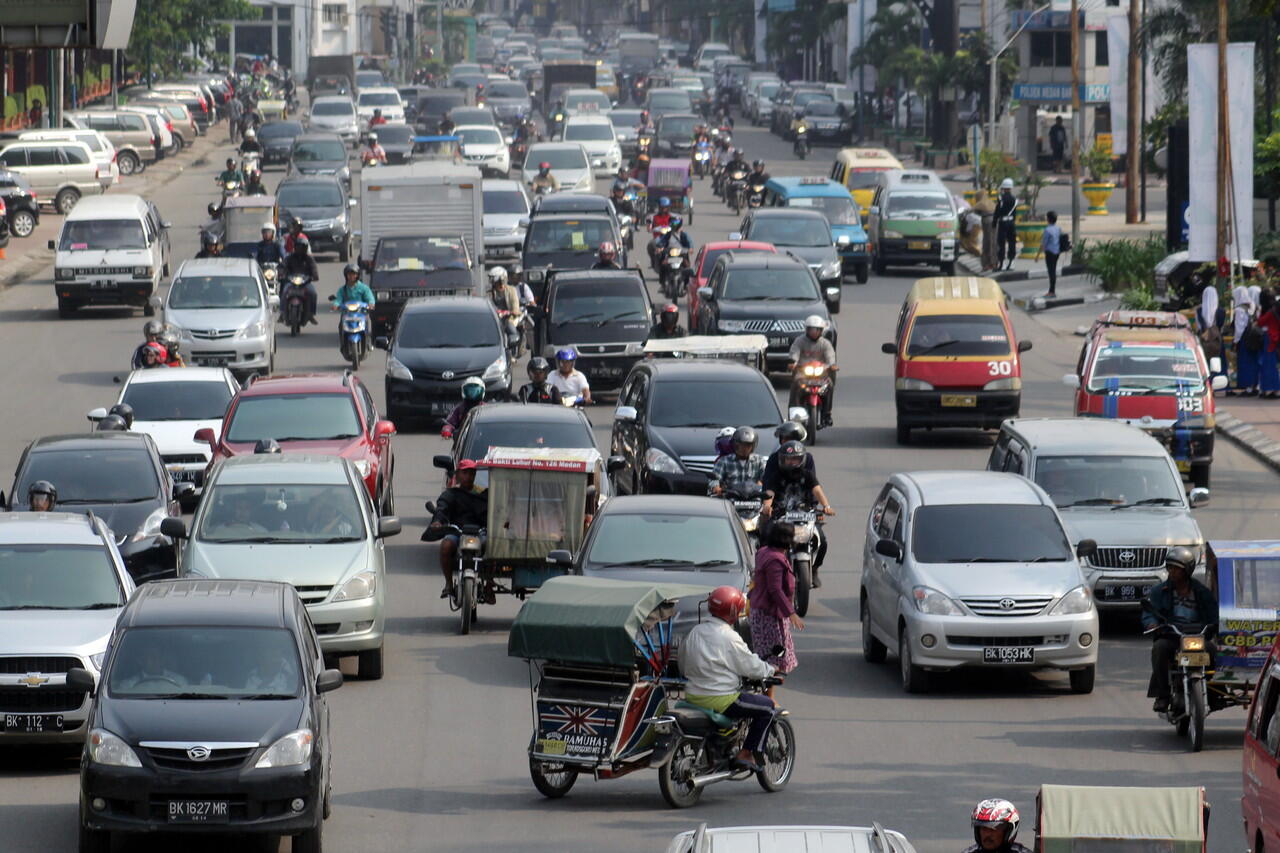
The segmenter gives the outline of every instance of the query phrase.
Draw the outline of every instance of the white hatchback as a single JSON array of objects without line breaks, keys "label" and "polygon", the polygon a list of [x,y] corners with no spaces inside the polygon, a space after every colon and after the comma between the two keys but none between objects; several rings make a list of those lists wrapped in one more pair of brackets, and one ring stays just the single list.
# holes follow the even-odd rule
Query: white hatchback
[{"label": "white hatchback", "polygon": [[521,177],[527,187],[539,173],[539,164],[545,162],[549,164],[550,172],[556,179],[561,191],[591,191],[594,183],[594,176],[590,161],[585,149],[580,143],[562,142],[558,143],[536,143],[529,147]]},{"label": "white hatchback", "polygon": [[369,121],[373,116],[375,110],[381,110],[382,117],[389,123],[397,124],[405,121],[404,108],[399,91],[393,87],[378,87],[360,88],[356,103],[356,110],[361,129],[367,129]]},{"label": "white hatchback", "polygon": [[505,138],[494,125],[467,125],[455,128],[454,135],[460,138],[463,157],[466,163],[478,167],[484,176],[506,177],[510,170],[510,155]]},{"label": "white hatchback", "polygon": [[621,149],[611,120],[605,115],[579,115],[570,116],[565,122],[562,138],[564,142],[576,142],[582,145],[590,159],[593,175],[597,177],[608,177],[616,173],[621,165],[622,157]]}]

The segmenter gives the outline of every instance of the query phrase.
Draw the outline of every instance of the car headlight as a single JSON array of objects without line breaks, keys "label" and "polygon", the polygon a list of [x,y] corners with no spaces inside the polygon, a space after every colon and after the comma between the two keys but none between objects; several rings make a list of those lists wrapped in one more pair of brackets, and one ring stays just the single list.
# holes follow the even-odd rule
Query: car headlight
[{"label": "car headlight", "polygon": [[731,320],[720,318],[717,323],[719,331],[736,333],[744,331],[746,325],[746,321],[740,320]]},{"label": "car headlight", "polygon": [[90,731],[87,743],[87,754],[91,762],[107,766],[130,767],[142,767],[141,762],[132,748],[120,738],[107,730],[95,728]]},{"label": "car headlight", "polygon": [[158,508],[149,515],[137,532],[134,533],[130,541],[135,542],[142,541],[160,535],[160,526],[163,520],[169,516],[166,508],[162,506]]},{"label": "car headlight", "polygon": [[1021,379],[1017,377],[1008,377],[994,380],[985,384],[983,390],[988,391],[1020,390],[1021,386]]},{"label": "car headlight", "polygon": [[935,589],[925,586],[915,586],[912,590],[913,599],[918,610],[923,613],[930,615],[947,616],[961,616],[965,614],[952,599]]},{"label": "car headlight", "polygon": [[310,760],[314,744],[314,735],[310,729],[299,729],[283,736],[268,748],[255,765],[256,769],[291,767],[307,764]]},{"label": "car headlight", "polygon": [[668,454],[656,448],[650,448],[645,452],[644,463],[645,467],[652,471],[660,473],[677,474],[683,473],[683,469],[679,463]]},{"label": "car headlight", "polygon": [[954,230],[940,231],[936,236],[940,239],[956,239],[956,231]]},{"label": "car headlight", "polygon": [[377,573],[373,570],[366,570],[358,573],[346,581],[333,596],[332,601],[349,601],[372,597],[376,593],[377,583]]},{"label": "car headlight", "polygon": [[842,271],[841,262],[837,259],[828,262],[822,265],[819,270],[819,278],[826,279],[834,278],[840,276]]},{"label": "car headlight", "polygon": [[902,239],[904,235],[900,232],[886,229],[882,233],[882,237],[885,239]]},{"label": "car headlight", "polygon": [[506,372],[508,365],[507,357],[502,355],[485,369],[482,377],[485,381],[498,380],[502,378]]},{"label": "car headlight", "polygon": [[371,470],[371,465],[369,461],[365,459],[357,459],[352,461],[362,479],[368,477]]},{"label": "car headlight", "polygon": [[261,337],[266,334],[265,324],[261,322],[253,322],[240,329],[237,334],[237,338],[244,339],[249,339]]},{"label": "car headlight", "polygon": [[625,353],[628,355],[642,355],[644,351],[644,346],[643,342],[630,342],[626,344]]},{"label": "car headlight", "polygon": [[139,267],[135,267],[132,272],[133,278],[138,279],[148,279],[152,277],[153,273],[151,267],[141,266]]},{"label": "car headlight", "polygon": [[406,381],[412,381],[413,375],[411,371],[397,359],[392,356],[388,355],[386,362],[386,373],[389,377]]},{"label": "car headlight", "polygon": [[105,659],[105,650],[99,653],[90,655],[89,658],[93,667],[100,672]]},{"label": "car headlight", "polygon": [[64,281],[74,280],[75,276],[73,269],[69,268],[55,268],[55,280]]},{"label": "car headlight", "polygon": [[1086,613],[1093,607],[1092,594],[1088,586],[1082,585],[1073,589],[1063,596],[1051,610],[1049,615],[1064,615]]},{"label": "car headlight", "polygon": [[918,379],[906,377],[902,377],[895,380],[895,386],[896,390],[926,391],[934,390],[932,384],[926,381]]}]

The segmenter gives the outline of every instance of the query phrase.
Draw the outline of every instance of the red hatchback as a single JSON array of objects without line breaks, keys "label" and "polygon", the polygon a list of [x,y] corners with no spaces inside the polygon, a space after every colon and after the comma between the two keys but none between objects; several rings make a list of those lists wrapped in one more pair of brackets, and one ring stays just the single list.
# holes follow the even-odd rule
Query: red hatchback
[{"label": "red hatchback", "polygon": [[777,253],[776,249],[771,243],[743,240],[739,241],[729,240],[707,243],[700,248],[693,265],[694,275],[688,286],[688,329],[691,334],[702,334],[695,327],[695,321],[698,315],[698,289],[705,286],[718,258],[727,251]]},{"label": "red hatchback", "polygon": [[212,450],[211,467],[221,458],[253,453],[262,440],[274,440],[283,451],[300,451],[345,457],[354,463],[382,515],[394,514],[393,472],[394,466],[391,438],[396,432],[393,422],[381,419],[371,395],[357,376],[348,371],[340,374],[332,373],[283,375],[256,380],[233,397],[224,420],[221,437],[208,428],[197,431],[193,440],[209,444]]}]

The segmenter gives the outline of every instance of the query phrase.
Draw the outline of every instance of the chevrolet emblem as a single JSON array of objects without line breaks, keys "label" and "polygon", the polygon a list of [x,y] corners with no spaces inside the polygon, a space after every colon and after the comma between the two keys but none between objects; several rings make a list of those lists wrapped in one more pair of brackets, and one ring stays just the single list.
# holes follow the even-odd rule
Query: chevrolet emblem
[{"label": "chevrolet emblem", "polygon": [[25,678],[20,679],[18,683],[31,688],[35,688],[48,682],[50,679],[37,673],[28,673]]}]

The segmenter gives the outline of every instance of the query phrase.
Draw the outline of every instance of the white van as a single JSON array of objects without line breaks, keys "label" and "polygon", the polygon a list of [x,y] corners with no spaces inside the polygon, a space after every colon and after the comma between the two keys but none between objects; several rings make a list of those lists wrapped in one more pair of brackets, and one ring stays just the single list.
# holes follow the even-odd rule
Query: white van
[{"label": "white van", "polygon": [[55,130],[34,130],[21,132],[17,138],[47,141],[58,140],[72,140],[84,143],[90,149],[94,162],[98,167],[99,179],[105,191],[111,184],[118,183],[120,179],[119,168],[116,162],[116,147],[99,131],[89,129],[63,128]]},{"label": "white van", "polygon": [[170,252],[168,222],[163,221],[155,205],[137,195],[121,194],[85,198],[66,216],[58,240],[49,242],[49,248],[55,251],[54,285],[60,316],[66,318],[83,305],[129,305],[141,307],[147,317],[156,313],[150,301],[162,277],[169,274]]}]

